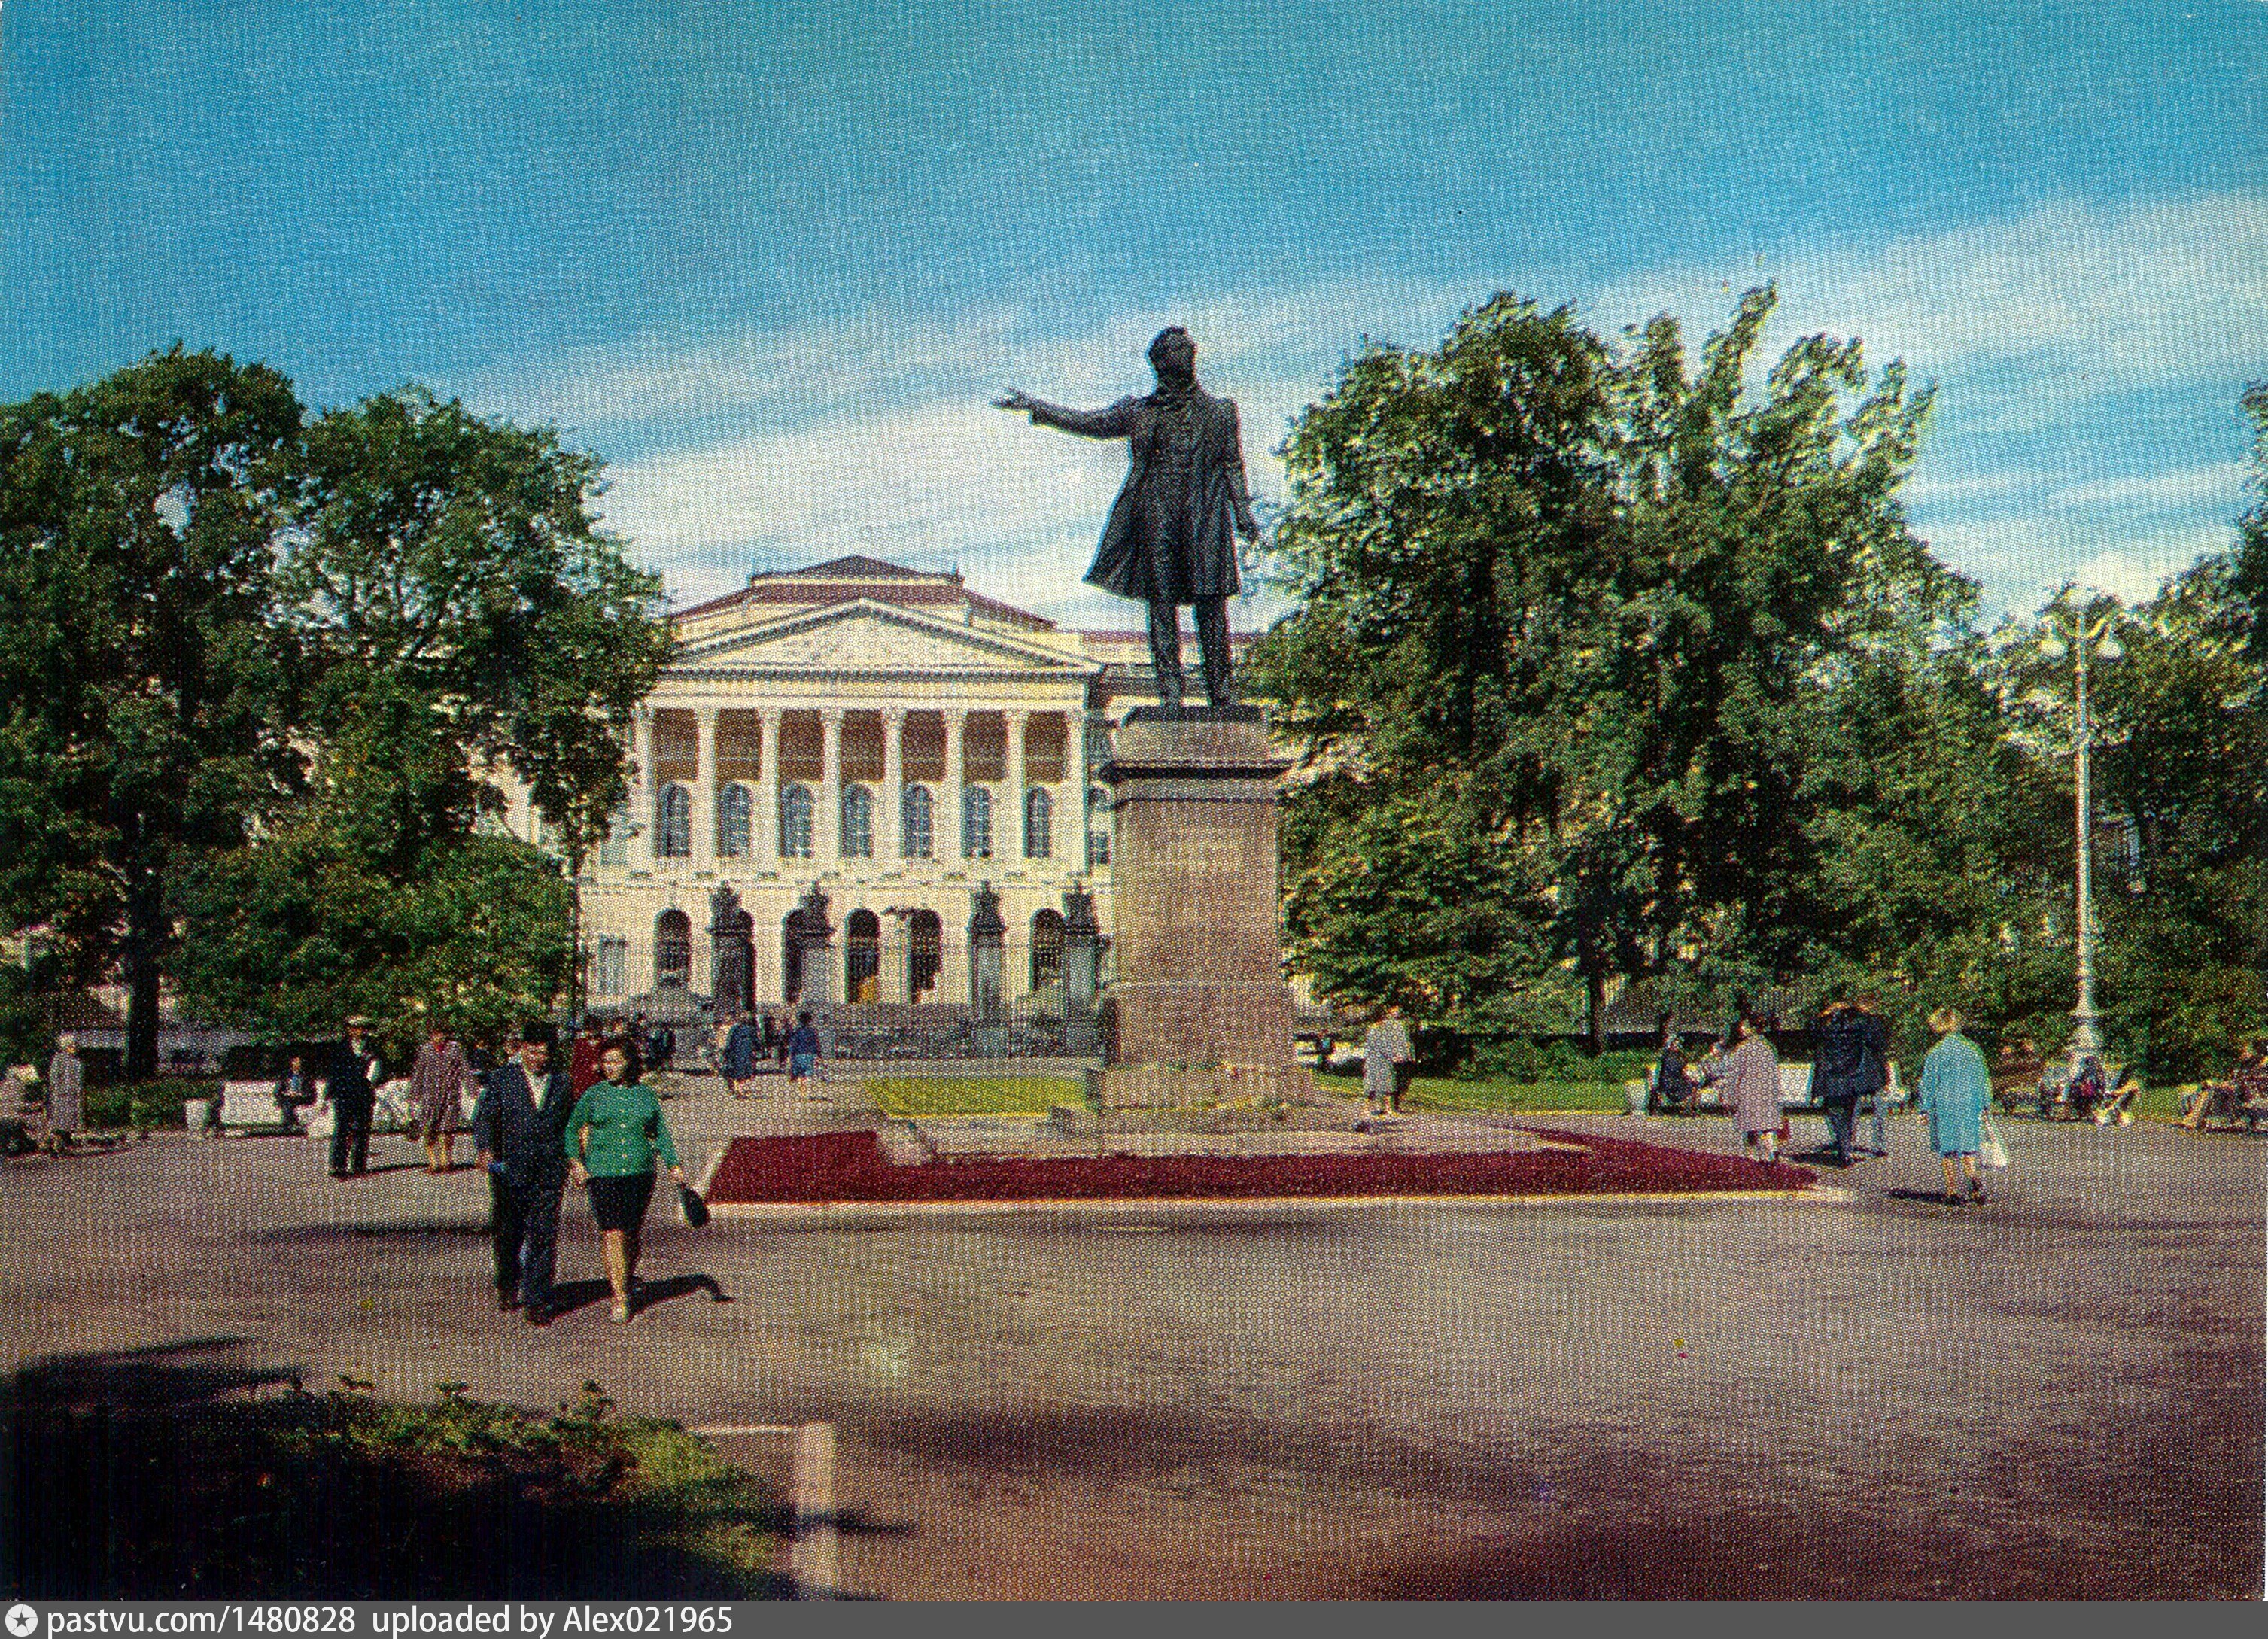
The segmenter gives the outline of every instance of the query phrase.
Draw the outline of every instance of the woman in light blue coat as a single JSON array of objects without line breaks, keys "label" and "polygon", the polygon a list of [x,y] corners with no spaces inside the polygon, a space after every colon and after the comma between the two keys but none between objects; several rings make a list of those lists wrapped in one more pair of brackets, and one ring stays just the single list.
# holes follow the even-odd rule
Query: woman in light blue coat
[{"label": "woman in light blue coat", "polygon": [[1925,1059],[1918,1104],[1928,1118],[1933,1143],[1941,1161],[1948,1205],[1961,1202],[1961,1173],[1966,1172],[1966,1197],[1972,1204],[1984,1199],[1977,1163],[1984,1116],[1992,1098],[1989,1072],[1980,1051],[1961,1033],[1963,1017],[1956,1009],[1940,1008],[1931,1015],[1929,1023],[1942,1037]]}]

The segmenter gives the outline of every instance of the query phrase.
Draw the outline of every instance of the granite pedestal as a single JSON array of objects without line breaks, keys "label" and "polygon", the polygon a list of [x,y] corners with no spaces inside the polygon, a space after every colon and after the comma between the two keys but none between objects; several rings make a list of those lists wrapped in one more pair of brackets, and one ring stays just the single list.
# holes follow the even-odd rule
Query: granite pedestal
[{"label": "granite pedestal", "polygon": [[1287,763],[1275,754],[1257,708],[1216,710],[1137,709],[1114,733],[1103,777],[1112,788],[1116,977],[1108,993],[1112,1023],[1109,1060],[1112,1067],[1232,1067],[1263,1072],[1278,1089],[1307,1082],[1293,1063],[1291,993],[1280,973],[1277,790]]}]

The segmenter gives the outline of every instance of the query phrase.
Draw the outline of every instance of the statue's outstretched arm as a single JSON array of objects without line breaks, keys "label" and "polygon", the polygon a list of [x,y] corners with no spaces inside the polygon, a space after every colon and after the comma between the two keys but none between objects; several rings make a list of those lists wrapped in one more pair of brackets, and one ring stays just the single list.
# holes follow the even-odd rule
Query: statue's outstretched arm
[{"label": "statue's outstretched arm", "polygon": [[1083,411],[1053,404],[1011,388],[994,402],[996,408],[1027,413],[1034,425],[1049,425],[1070,432],[1097,439],[1116,439],[1128,437],[1134,428],[1137,400],[1130,397],[1100,410]]}]

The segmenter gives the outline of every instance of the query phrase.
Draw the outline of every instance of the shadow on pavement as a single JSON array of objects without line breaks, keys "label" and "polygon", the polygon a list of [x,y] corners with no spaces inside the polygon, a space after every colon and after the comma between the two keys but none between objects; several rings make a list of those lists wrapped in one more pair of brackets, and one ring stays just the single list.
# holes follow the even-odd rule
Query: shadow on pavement
[{"label": "shadow on pavement", "polygon": [[638,1288],[637,1308],[641,1311],[704,1291],[715,1304],[732,1303],[733,1298],[713,1276],[702,1273],[694,1273],[658,1281],[641,1281]]}]

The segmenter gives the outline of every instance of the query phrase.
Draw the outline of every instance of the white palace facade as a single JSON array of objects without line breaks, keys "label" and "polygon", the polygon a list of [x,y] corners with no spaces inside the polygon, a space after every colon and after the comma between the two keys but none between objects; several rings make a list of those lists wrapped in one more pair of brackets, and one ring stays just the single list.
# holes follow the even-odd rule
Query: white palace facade
[{"label": "white palace facade", "polygon": [[[1108,801],[1098,779],[1113,722],[1156,696],[1145,639],[1140,633],[1079,631],[969,591],[961,580],[854,556],[792,572],[757,573],[744,589],[675,613],[676,652],[632,722],[630,799],[579,882],[587,1006],[614,1011],[713,994],[712,897],[730,887],[751,922],[750,997],[758,1007],[814,996],[852,1002],[968,1002],[970,926],[979,888],[992,887],[1003,921],[1002,993],[1008,1001],[1052,991],[1058,970],[1067,890],[1089,892],[1106,942],[1111,925]],[[826,897],[831,931],[826,975],[805,975],[797,910],[814,887]],[[537,836],[525,790],[508,788],[512,831]]]}]

